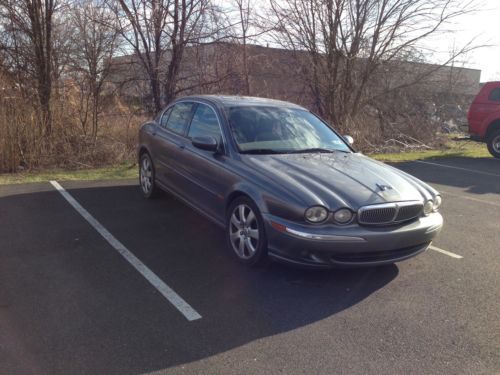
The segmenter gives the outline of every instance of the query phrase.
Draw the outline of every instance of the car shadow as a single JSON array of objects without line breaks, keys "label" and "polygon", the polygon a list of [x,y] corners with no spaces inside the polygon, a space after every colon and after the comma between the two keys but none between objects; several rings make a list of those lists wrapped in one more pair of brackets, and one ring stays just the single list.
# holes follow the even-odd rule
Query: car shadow
[{"label": "car shadow", "polygon": [[[137,257],[180,295],[202,315],[202,319],[190,323],[133,270],[129,273],[135,275],[149,295],[144,298],[135,294],[134,278],[124,279],[122,268],[126,268],[118,255],[109,246],[109,253],[96,252],[94,242],[85,242],[85,236],[81,234],[85,266],[80,266],[78,256],[74,254],[58,267],[71,265],[72,272],[78,272],[79,281],[100,288],[99,279],[111,284],[101,287],[118,295],[120,302],[92,301],[72,301],[73,304],[87,304],[96,310],[71,311],[72,316],[65,316],[64,310],[57,310],[54,306],[68,304],[67,296],[58,300],[57,290],[51,292],[54,308],[46,314],[53,314],[52,318],[44,322],[31,321],[38,328],[32,331],[43,337],[47,357],[53,356],[52,348],[57,340],[70,341],[73,355],[72,370],[79,369],[85,372],[111,372],[121,367],[127,373],[144,373],[201,360],[247,344],[259,339],[294,330],[331,317],[358,304],[396,278],[399,270],[395,265],[374,268],[319,270],[300,269],[274,263],[258,268],[249,268],[239,263],[225,245],[223,230],[168,194],[157,200],[143,200],[136,184],[113,186],[108,182],[96,187],[78,187],[79,183],[65,183],[70,194]],[[42,192],[0,197],[1,206],[9,210],[28,206],[35,211],[39,202],[52,207],[52,212],[47,210],[47,221],[54,210],[67,210],[73,221],[80,220],[74,209],[55,192]],[[82,218],[79,225],[66,223],[65,232],[94,231]],[[66,216],[61,214],[46,226],[55,226]],[[21,216],[29,213],[29,209],[15,213],[16,220],[22,220]],[[62,325],[57,322],[69,320],[79,323]],[[105,241],[90,232],[93,241]],[[106,350],[96,343],[106,343]],[[32,267],[43,267],[32,261]],[[61,249],[48,249],[62,254]],[[10,244],[14,244],[16,237],[11,237]],[[58,235],[55,230],[53,234],[54,242]],[[30,228],[24,227],[25,232],[29,234]],[[11,286],[16,286],[16,279],[11,282]],[[91,338],[82,333],[88,331]]]},{"label": "car shadow", "polygon": [[175,352],[175,356],[164,356],[155,363],[137,361],[137,371],[143,372],[191,362],[229,350],[259,339],[296,329],[330,317],[355,305],[392,281],[398,274],[398,268],[394,265],[374,268],[319,270],[303,269],[272,262],[263,267],[250,268],[239,263],[225,244],[223,230],[167,193],[158,200],[148,201],[141,197],[137,186],[128,186],[69,190],[72,195],[139,258],[189,302],[203,316],[201,320],[183,324],[177,332],[170,332],[167,338],[159,325],[153,329],[145,326],[149,337],[156,345],[154,349],[144,342],[137,343],[135,350],[169,350]]},{"label": "car shadow", "polygon": [[[394,166],[428,183],[457,187],[463,189],[469,193],[481,195],[486,194],[500,194],[500,161],[492,158],[476,158],[455,157],[449,158],[424,159],[423,163],[413,162],[405,162],[394,164]],[[428,164],[433,163],[454,167],[450,168]]]}]

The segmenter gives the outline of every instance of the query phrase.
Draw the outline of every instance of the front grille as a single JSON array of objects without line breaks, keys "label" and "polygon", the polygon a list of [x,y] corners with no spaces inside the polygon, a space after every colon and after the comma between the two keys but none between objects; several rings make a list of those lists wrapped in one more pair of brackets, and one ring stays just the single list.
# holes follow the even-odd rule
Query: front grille
[{"label": "front grille", "polygon": [[415,218],[421,215],[423,208],[423,203],[416,201],[411,201],[407,202],[399,202],[361,207],[358,212],[358,220],[360,224],[373,225],[393,224],[410,220]]},{"label": "front grille", "polygon": [[367,224],[375,224],[391,222],[393,220],[396,213],[396,207],[384,207],[380,208],[375,208],[363,210],[360,214],[359,218],[360,222]]},{"label": "front grille", "polygon": [[419,203],[420,204],[414,204],[400,207],[397,214],[395,221],[398,222],[410,220],[418,216],[420,216],[423,210],[423,205]]}]

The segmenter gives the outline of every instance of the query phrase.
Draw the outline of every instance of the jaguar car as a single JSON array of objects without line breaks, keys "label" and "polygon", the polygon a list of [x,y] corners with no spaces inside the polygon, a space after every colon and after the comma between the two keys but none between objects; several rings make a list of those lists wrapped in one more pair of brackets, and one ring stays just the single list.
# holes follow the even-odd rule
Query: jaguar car
[{"label": "jaguar car", "polygon": [[289,102],[250,97],[201,95],[184,97],[173,101],[151,121],[146,122],[140,129],[138,155],[141,192],[145,198],[153,198],[163,191],[168,192],[224,228],[227,245],[240,261],[249,265],[262,264],[267,258],[302,266],[319,268],[373,266],[398,262],[424,252],[442,228],[443,219],[438,211],[442,201],[440,194],[431,186],[396,168],[374,160],[354,150],[351,136],[341,136],[327,123],[307,109]]}]

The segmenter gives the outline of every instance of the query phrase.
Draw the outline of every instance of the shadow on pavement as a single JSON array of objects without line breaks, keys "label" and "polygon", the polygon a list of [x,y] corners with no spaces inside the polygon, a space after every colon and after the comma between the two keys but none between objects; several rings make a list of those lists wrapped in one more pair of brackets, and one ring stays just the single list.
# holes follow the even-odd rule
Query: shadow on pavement
[{"label": "shadow on pavement", "polygon": [[[8,323],[11,334],[25,350],[36,347],[38,352],[32,354],[37,367],[52,372],[143,373],[203,359],[262,338],[293,330],[332,316],[355,305],[392,281],[399,273],[395,265],[376,268],[319,271],[293,268],[274,263],[262,268],[251,269],[239,264],[225,246],[222,230],[168,194],[155,201],[144,201],[135,185],[78,188],[76,183],[68,184],[68,191],[121,242],[200,313],[203,319],[189,323],[108,245],[93,230],[56,192],[36,192],[0,197],[2,211],[17,210],[10,225],[0,227],[0,261],[6,269],[24,262],[23,276],[12,270],[1,277],[0,296],[19,291],[25,298],[9,301],[7,309],[0,310],[0,325]],[[51,237],[44,238],[43,257],[39,262],[36,246],[29,247],[29,240],[12,231],[17,225],[21,225],[26,236],[41,236],[51,229]],[[49,276],[36,280],[37,293],[30,293],[24,275],[30,271],[37,275],[56,272],[57,282],[51,282]],[[59,242],[58,237],[80,238],[78,249],[59,248],[65,241]],[[16,223],[36,212],[37,220],[31,219]],[[62,344],[68,343],[67,349],[53,350]],[[29,306],[37,306],[32,317]],[[10,356],[23,355],[14,351]]]},{"label": "shadow on pavement", "polygon": [[[398,163],[395,166],[429,183],[457,187],[465,190],[466,192],[480,195],[485,194],[500,194],[500,161],[492,158],[474,158],[457,157],[453,158],[447,158],[427,159],[422,161],[426,163],[409,162]],[[463,168],[468,170],[464,170],[428,164],[427,163],[434,163],[459,168]],[[480,173],[470,172],[475,171]]]}]

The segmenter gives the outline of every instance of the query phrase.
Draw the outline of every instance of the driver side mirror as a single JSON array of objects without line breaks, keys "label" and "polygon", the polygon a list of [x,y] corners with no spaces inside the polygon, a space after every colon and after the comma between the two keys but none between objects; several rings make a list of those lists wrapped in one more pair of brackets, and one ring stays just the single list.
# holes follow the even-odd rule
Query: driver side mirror
[{"label": "driver side mirror", "polygon": [[219,146],[218,142],[214,137],[210,136],[201,136],[199,137],[194,137],[192,140],[192,145],[196,147],[203,150],[211,151],[215,152],[218,150]]},{"label": "driver side mirror", "polygon": [[354,141],[353,137],[349,135],[344,135],[343,137],[346,142],[351,146],[353,145]]}]

